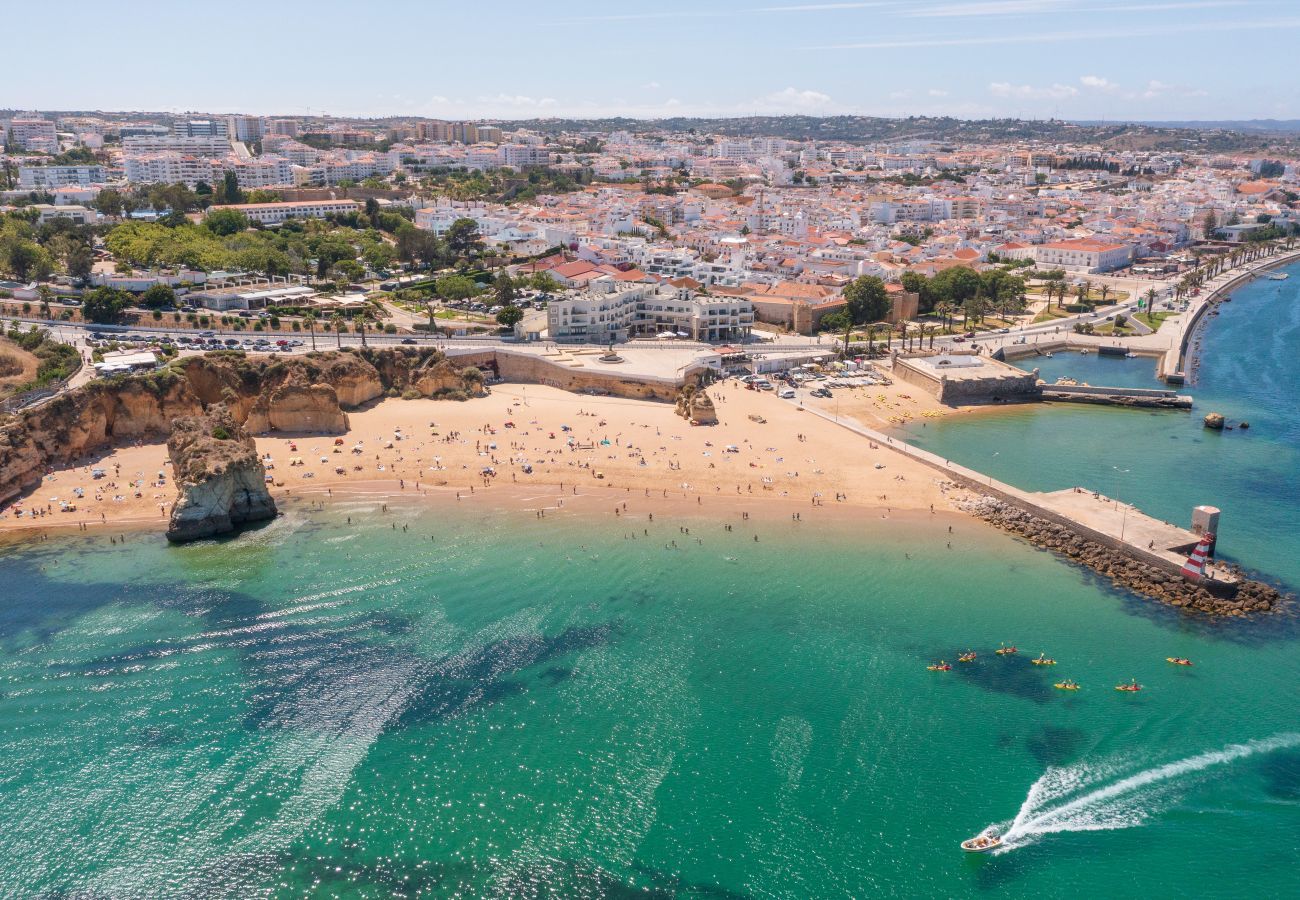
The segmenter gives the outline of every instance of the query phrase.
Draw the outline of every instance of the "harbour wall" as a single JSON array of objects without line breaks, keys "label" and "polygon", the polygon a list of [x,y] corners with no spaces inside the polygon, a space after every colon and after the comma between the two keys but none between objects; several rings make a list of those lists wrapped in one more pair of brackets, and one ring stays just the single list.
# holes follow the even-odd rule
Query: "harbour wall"
[{"label": "harbour wall", "polygon": [[1216,287],[1203,297],[1197,298],[1195,307],[1182,326],[1182,332],[1176,345],[1164,354],[1156,375],[1168,383],[1179,384],[1185,383],[1188,352],[1191,341],[1206,312],[1225,296],[1264,272],[1300,261],[1300,251],[1294,251],[1252,263],[1249,268],[1236,274],[1223,284]]},{"label": "harbour wall", "polygon": [[680,379],[658,378],[652,376],[618,372],[619,363],[600,363],[596,355],[584,356],[579,364],[552,360],[532,354],[494,348],[489,350],[450,351],[449,356],[459,364],[493,368],[503,380],[511,382],[543,384],[571,392],[606,395],[628,398],[673,402],[684,385],[698,382],[706,367],[700,366],[687,369]]},{"label": "harbour wall", "polygon": [[805,410],[922,463],[942,474],[948,481],[993,502],[981,505],[968,503],[968,511],[1005,530],[1019,534],[1035,544],[1060,553],[1145,595],[1177,607],[1218,615],[1235,615],[1275,609],[1282,599],[1274,588],[1257,582],[1219,581],[1208,579],[1195,586],[1184,579],[1177,562],[1132,543],[1094,529],[1048,507],[1031,494],[844,417],[836,417],[820,409],[805,406]]}]

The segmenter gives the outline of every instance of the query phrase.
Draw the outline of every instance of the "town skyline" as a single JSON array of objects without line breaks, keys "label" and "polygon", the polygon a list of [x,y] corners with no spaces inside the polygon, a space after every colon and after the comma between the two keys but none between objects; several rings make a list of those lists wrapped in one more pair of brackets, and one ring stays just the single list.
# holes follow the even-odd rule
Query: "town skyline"
[{"label": "town skyline", "polygon": [[[373,6],[362,46],[341,44],[338,27],[356,14],[343,4],[287,2],[260,11],[259,32],[275,39],[231,41],[200,65],[164,69],[166,53],[124,52],[87,82],[73,68],[43,66],[39,41],[9,48],[16,70],[41,72],[0,102],[42,109],[152,109],[174,113],[203,110],[261,115],[406,116],[459,119],[734,117],[752,115],[831,115],[993,117],[1141,122],[1300,118],[1300,94],[1286,76],[1286,48],[1300,27],[1293,5],[1277,0],[1003,0],[925,3],[906,1],[769,4],[748,0],[695,4],[667,0],[651,10],[591,14],[546,12],[514,3],[501,4],[504,24],[489,32],[471,9],[430,9],[392,0]],[[118,46],[153,45],[150,38],[205,35],[211,20],[192,11],[139,0],[97,23],[99,40]],[[41,25],[35,8],[14,12],[14,33],[34,32]]]}]

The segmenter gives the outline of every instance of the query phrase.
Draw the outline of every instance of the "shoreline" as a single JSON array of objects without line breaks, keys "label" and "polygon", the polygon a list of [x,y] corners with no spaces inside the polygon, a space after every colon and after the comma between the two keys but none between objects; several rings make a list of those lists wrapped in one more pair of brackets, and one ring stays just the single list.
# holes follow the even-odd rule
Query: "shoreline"
[{"label": "shoreline", "polygon": [[[798,512],[844,507],[852,510],[951,509],[935,473],[885,445],[845,437],[838,427],[772,395],[731,386],[712,390],[720,422],[714,426],[691,426],[669,403],[572,394],[545,385],[498,384],[490,396],[464,402],[390,399],[349,413],[349,431],[343,435],[258,435],[254,440],[273,480],[269,487],[278,504],[298,497],[363,496],[394,498],[420,490],[435,504],[437,496],[471,496],[515,486],[533,491],[598,496],[684,498],[695,506],[760,508],[769,503]],[[163,531],[176,493],[164,444],[150,443],[110,448],[46,474],[38,486],[0,512],[0,535],[126,530]],[[46,515],[14,517],[12,509],[51,509]],[[76,511],[60,512],[60,503],[75,501]]]}]

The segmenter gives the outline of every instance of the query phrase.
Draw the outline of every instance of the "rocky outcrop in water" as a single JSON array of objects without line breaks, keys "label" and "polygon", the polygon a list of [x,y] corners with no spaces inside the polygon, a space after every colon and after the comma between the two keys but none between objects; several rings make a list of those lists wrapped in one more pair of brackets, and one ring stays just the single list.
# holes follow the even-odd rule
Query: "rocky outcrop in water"
[{"label": "rocky outcrop in water", "polygon": [[1221,597],[1170,572],[1084,537],[1066,526],[1051,522],[1004,501],[990,497],[978,497],[959,504],[960,508],[1004,530],[1022,537],[1035,545],[1058,553],[1101,574],[1134,591],[1180,609],[1208,615],[1241,617],[1248,614],[1274,612],[1281,607],[1284,598],[1275,588],[1261,582],[1243,579],[1233,597]]},{"label": "rocky outcrop in water", "polygon": [[253,440],[223,405],[216,404],[204,414],[179,418],[173,424],[167,444],[179,497],[173,507],[166,536],[171,542],[185,542],[233,532],[240,525],[274,518],[278,511],[265,483],[265,469],[259,457]]}]

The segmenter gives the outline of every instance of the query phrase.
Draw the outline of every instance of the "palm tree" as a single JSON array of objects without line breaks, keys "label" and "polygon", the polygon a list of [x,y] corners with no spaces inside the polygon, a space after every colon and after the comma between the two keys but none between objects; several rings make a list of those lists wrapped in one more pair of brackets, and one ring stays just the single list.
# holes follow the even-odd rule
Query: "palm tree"
[{"label": "palm tree", "polygon": [[316,347],[314,328],[316,321],[316,316],[308,311],[303,317],[303,322],[308,328],[311,336],[312,350],[315,351]]},{"label": "palm tree", "polygon": [[1154,303],[1157,296],[1157,292],[1155,288],[1151,287],[1146,294],[1147,306],[1147,314],[1149,322],[1154,326],[1155,322],[1153,318],[1154,310]]},{"label": "palm tree", "polygon": [[354,318],[354,324],[355,330],[359,333],[363,347],[367,346],[366,337],[366,325],[369,318],[367,314],[361,313]]},{"label": "palm tree", "polygon": [[341,349],[341,335],[345,325],[343,316],[337,312],[330,318],[330,323],[336,335],[337,348]]},{"label": "palm tree", "polygon": [[51,318],[51,310],[50,299],[53,293],[51,288],[47,285],[42,284],[38,286],[38,291],[40,298],[39,302],[42,318],[48,320]]},{"label": "palm tree", "polygon": [[435,304],[430,300],[427,304],[427,310],[429,318],[429,329],[431,336],[438,337],[438,332],[435,321]]},{"label": "palm tree", "polygon": [[1109,283],[1103,283],[1100,288],[1100,295],[1101,305],[1105,306],[1111,290]]},{"label": "palm tree", "polygon": [[935,307],[935,312],[940,315],[945,331],[951,329],[951,316],[955,313],[955,308],[951,302],[945,300],[939,303]]}]

